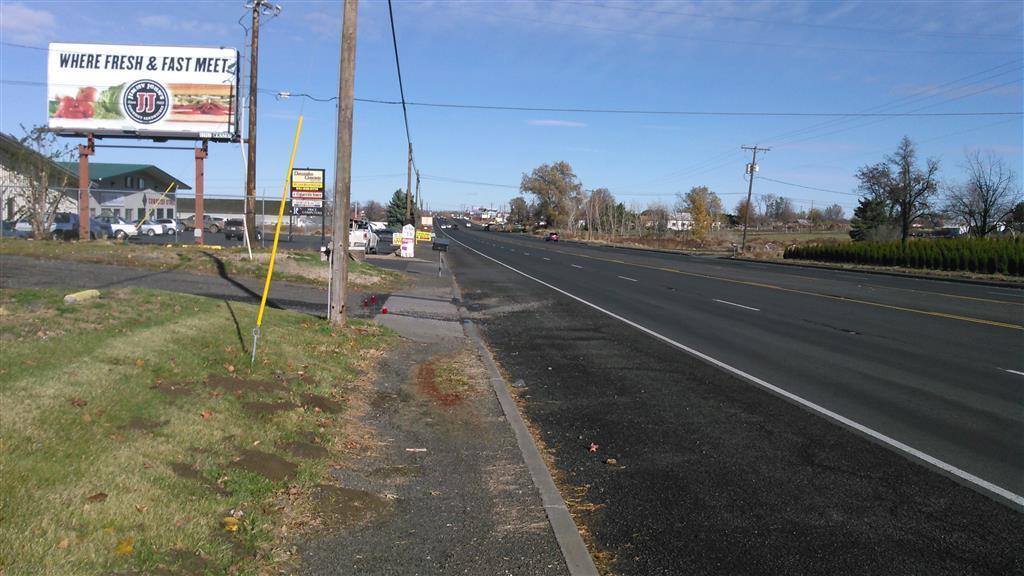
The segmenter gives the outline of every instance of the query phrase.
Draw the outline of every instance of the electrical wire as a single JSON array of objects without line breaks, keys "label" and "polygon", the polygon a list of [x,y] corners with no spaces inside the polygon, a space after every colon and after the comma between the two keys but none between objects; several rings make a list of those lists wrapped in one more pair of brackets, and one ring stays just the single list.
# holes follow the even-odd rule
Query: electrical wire
[{"label": "electrical wire", "polygon": [[[388,0],[388,11],[395,58],[397,74],[401,98],[401,104],[403,112],[407,142],[410,148],[412,147],[408,119],[408,115],[401,71],[398,47],[391,0]],[[361,101],[363,100],[355,99]]]}]

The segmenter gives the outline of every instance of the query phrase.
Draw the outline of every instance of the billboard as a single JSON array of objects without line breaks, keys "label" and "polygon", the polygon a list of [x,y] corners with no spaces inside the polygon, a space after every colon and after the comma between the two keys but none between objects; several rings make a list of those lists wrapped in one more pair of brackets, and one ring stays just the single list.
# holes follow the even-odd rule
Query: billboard
[{"label": "billboard", "polygon": [[158,139],[171,138],[238,141],[238,53],[235,49],[126,45],[50,43],[48,57],[47,117],[49,129],[61,134],[136,137]]},{"label": "billboard", "polygon": [[290,179],[291,195],[291,203],[294,216],[324,216],[323,207],[325,184],[325,169],[293,168]]}]

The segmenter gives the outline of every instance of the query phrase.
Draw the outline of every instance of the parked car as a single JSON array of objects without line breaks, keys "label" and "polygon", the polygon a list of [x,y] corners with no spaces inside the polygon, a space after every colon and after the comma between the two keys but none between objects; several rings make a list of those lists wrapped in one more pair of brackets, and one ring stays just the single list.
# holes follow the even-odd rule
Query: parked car
[{"label": "parked car", "polygon": [[[153,236],[165,234],[165,225],[155,220],[148,220],[142,222],[138,227],[139,233],[149,236]],[[170,232],[173,233],[173,228]]]},{"label": "parked car", "polygon": [[349,251],[364,251],[375,254],[378,250],[379,237],[369,227],[368,222],[361,220],[350,220],[349,247]]},{"label": "parked car", "polygon": [[554,232],[549,232],[545,237],[545,241],[552,241],[557,242],[559,239],[559,234],[560,233],[552,231]]},{"label": "parked car", "polygon": [[[245,230],[244,220],[240,219],[227,219],[224,223],[223,231],[225,235],[225,239],[230,240],[236,237],[239,241],[244,240]],[[255,236],[257,240],[262,240],[262,231],[257,228],[255,231]]]},{"label": "parked car", "polygon": [[[203,221],[203,229],[208,232],[215,233],[219,232],[225,227],[225,220],[222,218],[216,218],[204,214]],[[186,231],[190,231],[195,229],[195,215],[193,214],[182,221]]]},{"label": "parked car", "polygon": [[[79,238],[79,215],[76,213],[69,213],[64,212],[55,214],[54,223],[50,229],[50,237],[54,240],[71,240]],[[113,236],[113,231],[110,225],[101,223],[94,218],[90,218],[90,239],[104,239]]]},{"label": "parked car", "polygon": [[31,237],[31,230],[27,231],[16,228],[16,222],[12,221],[3,221],[0,227],[0,237],[19,238],[27,238]]},{"label": "parked car", "polygon": [[179,227],[179,221],[174,219],[157,219],[156,222],[163,225],[165,234],[174,234],[180,232],[184,232],[184,226]]},{"label": "parked car", "polygon": [[137,236],[139,232],[136,226],[117,216],[106,215],[102,215],[95,218],[98,222],[111,226],[113,237],[122,240],[129,237]]}]

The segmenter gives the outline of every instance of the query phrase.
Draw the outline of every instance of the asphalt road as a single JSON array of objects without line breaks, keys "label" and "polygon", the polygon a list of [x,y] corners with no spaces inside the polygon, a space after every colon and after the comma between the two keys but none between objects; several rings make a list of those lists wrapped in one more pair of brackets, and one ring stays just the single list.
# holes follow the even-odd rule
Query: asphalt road
[{"label": "asphalt road", "polygon": [[[1020,513],[979,485],[916,463],[894,448],[884,447],[753,383],[752,378],[779,387],[961,470],[1013,495],[1024,493],[1022,403],[1024,372],[1021,344],[1022,292],[1014,289],[775,266],[539,241],[525,236],[456,229],[449,259],[470,311],[480,314],[486,337],[511,378],[525,380],[524,410],[546,443],[566,489],[592,505],[582,516],[597,552],[606,553],[621,574],[728,573],[839,573],[1000,574],[1024,572],[1024,559],[1014,543],[1024,540]],[[680,344],[746,374],[742,377],[678,349]],[[629,325],[552,288],[555,287],[635,323]],[[484,254],[552,286],[528,279],[480,255]]]}]

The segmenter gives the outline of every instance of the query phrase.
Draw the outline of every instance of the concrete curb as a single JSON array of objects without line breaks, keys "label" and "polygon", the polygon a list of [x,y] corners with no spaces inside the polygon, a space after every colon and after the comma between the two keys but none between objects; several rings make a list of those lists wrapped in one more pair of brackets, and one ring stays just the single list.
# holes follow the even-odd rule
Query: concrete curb
[{"label": "concrete curb", "polygon": [[[485,345],[479,331],[470,319],[463,317],[462,323],[465,334],[476,346],[487,368],[491,383],[506,418],[513,431],[533,481],[540,494],[544,508],[570,574],[574,576],[599,576],[598,571],[573,519],[531,435],[508,390],[508,386],[500,372],[492,355]],[[461,301],[461,292],[449,269],[453,296]]]}]

